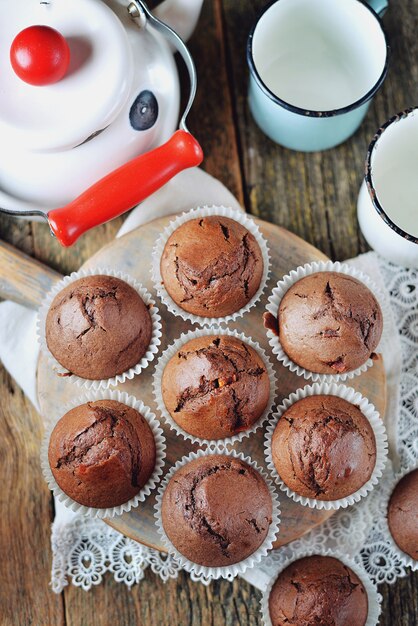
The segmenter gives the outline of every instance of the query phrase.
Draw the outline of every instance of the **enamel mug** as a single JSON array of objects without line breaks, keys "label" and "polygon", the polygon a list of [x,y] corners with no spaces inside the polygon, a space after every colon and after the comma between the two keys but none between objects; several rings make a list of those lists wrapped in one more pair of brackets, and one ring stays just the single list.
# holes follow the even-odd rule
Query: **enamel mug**
[{"label": "enamel mug", "polygon": [[418,268],[418,108],[416,107],[402,112],[393,117],[378,130],[369,147],[366,159],[366,172],[358,200],[358,219],[361,230],[369,245],[391,262],[407,267]]},{"label": "enamel mug", "polygon": [[250,71],[249,90],[249,106],[256,123],[273,141],[291,149],[308,152],[331,148],[343,142],[355,132],[363,120],[372,98],[384,81],[388,69],[389,48],[386,35],[379,17],[387,8],[388,0],[276,0],[263,10],[249,35],[247,47],[247,59]]}]

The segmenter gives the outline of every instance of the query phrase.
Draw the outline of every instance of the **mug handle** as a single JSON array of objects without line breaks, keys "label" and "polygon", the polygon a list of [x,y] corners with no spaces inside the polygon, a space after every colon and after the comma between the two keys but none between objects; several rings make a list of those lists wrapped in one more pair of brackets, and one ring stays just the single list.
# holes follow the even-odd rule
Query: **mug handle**
[{"label": "mug handle", "polygon": [[367,4],[380,16],[378,17],[383,17],[387,9],[389,4],[388,0],[366,0]]}]

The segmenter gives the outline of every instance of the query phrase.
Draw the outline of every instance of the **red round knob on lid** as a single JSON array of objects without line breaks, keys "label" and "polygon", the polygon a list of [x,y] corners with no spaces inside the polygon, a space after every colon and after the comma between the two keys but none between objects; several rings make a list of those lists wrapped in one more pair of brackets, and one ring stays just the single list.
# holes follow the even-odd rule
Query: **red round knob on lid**
[{"label": "red round knob on lid", "polygon": [[70,52],[68,44],[64,37],[56,30],[48,26],[43,25],[29,26],[20,32],[13,41],[10,50],[10,58],[13,69],[19,78],[29,84],[38,86],[52,84],[62,79],[67,72],[70,60]]}]

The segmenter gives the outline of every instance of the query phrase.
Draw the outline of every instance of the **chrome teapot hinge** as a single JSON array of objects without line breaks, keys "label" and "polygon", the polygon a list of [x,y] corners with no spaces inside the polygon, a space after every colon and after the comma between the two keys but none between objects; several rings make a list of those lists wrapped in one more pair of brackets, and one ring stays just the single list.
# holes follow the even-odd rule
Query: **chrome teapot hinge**
[{"label": "chrome teapot hinge", "polygon": [[140,29],[145,29],[147,21],[147,17],[143,7],[138,3],[132,2],[128,5],[127,9],[130,16],[137,24]]}]

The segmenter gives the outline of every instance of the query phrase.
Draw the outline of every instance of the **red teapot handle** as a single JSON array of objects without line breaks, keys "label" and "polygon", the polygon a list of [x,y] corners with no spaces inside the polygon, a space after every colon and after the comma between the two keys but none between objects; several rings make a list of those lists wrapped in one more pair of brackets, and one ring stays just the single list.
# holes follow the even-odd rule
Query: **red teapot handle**
[{"label": "red teapot handle", "polygon": [[200,164],[203,159],[203,152],[198,142],[190,133],[183,130],[177,130],[167,142],[151,151],[135,158],[112,172],[97,182],[66,206],[49,211],[48,219],[51,230],[63,246],[71,246],[83,233],[124,213],[142,201],[165,184],[180,171]]}]

